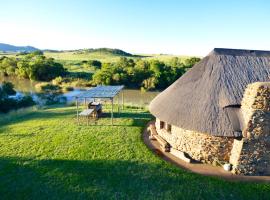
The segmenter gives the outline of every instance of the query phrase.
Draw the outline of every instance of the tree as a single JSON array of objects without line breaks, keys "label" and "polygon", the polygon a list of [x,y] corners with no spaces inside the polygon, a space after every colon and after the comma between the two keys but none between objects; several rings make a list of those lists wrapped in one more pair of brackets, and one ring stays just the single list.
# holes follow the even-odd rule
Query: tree
[{"label": "tree", "polygon": [[89,60],[87,63],[91,66],[92,66],[96,69],[100,69],[102,65],[102,63],[100,61],[96,60]]},{"label": "tree", "polygon": [[16,91],[14,89],[14,85],[10,82],[6,82],[4,81],[1,86],[2,92],[3,92],[8,95],[15,95],[16,93]]},{"label": "tree", "polygon": [[29,79],[33,80],[44,81],[49,81],[58,76],[63,75],[64,75],[66,71],[65,70],[62,64],[55,62],[53,58],[46,58],[41,51],[37,51],[32,53],[24,55],[18,59],[5,57],[0,59],[0,73],[3,75],[7,76],[16,75],[20,77]]},{"label": "tree", "polygon": [[96,71],[96,69],[100,69],[102,65],[102,63],[100,61],[96,60],[90,60],[86,61],[88,60],[84,60],[81,62],[84,67],[89,68],[94,68]]},{"label": "tree", "polygon": [[5,113],[13,109],[16,109],[24,107],[31,106],[35,104],[32,97],[30,96],[25,96],[19,99],[11,98],[10,99],[9,95],[15,95],[16,93],[16,91],[14,89],[14,85],[10,82],[3,82],[0,87],[0,112],[4,112]]},{"label": "tree", "polygon": [[190,67],[194,66],[194,64],[198,63],[201,59],[197,57],[192,57],[187,59],[186,58],[184,65],[185,63],[185,67],[188,68],[192,68]]},{"label": "tree", "polygon": [[15,73],[16,68],[17,64],[17,62],[15,58],[4,57],[0,59],[0,73],[5,76],[14,75]]}]

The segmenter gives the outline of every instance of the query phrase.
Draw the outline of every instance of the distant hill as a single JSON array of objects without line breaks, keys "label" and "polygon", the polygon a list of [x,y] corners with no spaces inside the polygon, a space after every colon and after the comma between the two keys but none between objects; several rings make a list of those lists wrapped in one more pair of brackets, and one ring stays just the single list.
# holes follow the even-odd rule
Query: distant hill
[{"label": "distant hill", "polygon": [[74,53],[82,54],[80,53],[93,53],[108,54],[118,56],[126,56],[130,57],[135,56],[131,54],[119,49],[103,48],[99,48],[95,49],[91,48],[90,49],[86,49],[78,50]]},{"label": "distant hill", "polygon": [[2,43],[0,43],[0,51],[3,52],[30,52],[40,50],[36,48],[31,46],[16,46],[8,44]]}]

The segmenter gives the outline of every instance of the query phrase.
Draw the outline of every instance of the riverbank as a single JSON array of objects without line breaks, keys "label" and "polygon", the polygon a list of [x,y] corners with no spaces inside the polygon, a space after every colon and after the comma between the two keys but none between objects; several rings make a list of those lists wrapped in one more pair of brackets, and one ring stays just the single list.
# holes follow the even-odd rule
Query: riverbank
[{"label": "riverbank", "polygon": [[[142,91],[138,89],[124,89],[125,97],[125,103],[126,105],[143,107],[147,107],[151,101],[155,96],[159,94],[159,91]],[[15,88],[16,91],[23,94],[31,94],[35,96],[38,96],[35,94],[39,94],[39,92],[36,87],[36,85],[40,83],[39,82],[27,80],[28,79],[19,79],[12,77],[0,77],[0,82],[6,81],[11,82],[14,84]],[[82,90],[89,89],[89,87],[75,87],[73,91],[64,91],[63,95],[66,99],[68,104],[75,100],[74,99],[73,96],[77,94]],[[42,94],[39,96],[43,97]]]}]

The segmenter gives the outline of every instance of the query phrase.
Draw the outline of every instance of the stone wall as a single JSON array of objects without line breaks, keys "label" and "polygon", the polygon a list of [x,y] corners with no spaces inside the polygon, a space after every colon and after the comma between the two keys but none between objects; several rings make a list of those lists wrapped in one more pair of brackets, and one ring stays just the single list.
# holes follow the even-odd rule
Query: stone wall
[{"label": "stone wall", "polygon": [[169,132],[165,129],[160,129],[160,121],[158,118],[156,121],[156,128],[159,135],[163,138],[169,143],[170,143],[171,147],[180,151],[187,153],[192,159],[206,163],[210,163],[215,165],[219,164],[223,164],[225,162],[229,162],[230,154],[232,147],[233,139],[224,137],[217,137],[206,134],[188,130],[185,130],[175,126],[171,126],[171,132]]},{"label": "stone wall", "polygon": [[256,175],[270,175],[270,104],[269,106],[270,98],[270,83],[254,83],[249,85],[245,91],[243,99],[241,103],[241,109],[244,119],[246,126],[243,131],[243,138],[238,140],[235,138],[231,154],[230,162],[233,166],[233,172],[237,174]]}]

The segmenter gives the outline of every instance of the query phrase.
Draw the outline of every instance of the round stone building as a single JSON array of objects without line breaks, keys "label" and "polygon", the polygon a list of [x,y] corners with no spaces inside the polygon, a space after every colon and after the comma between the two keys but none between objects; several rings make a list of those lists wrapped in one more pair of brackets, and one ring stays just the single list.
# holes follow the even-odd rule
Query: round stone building
[{"label": "round stone building", "polygon": [[191,158],[198,161],[214,164],[221,164],[230,163],[232,166],[232,172],[237,174],[258,175],[270,175],[270,59],[270,51],[224,49],[216,48],[170,86],[156,97],[150,104],[150,111],[156,118],[155,124],[157,133],[162,139],[168,142],[170,147],[169,151],[174,152],[178,151],[184,153]]}]

